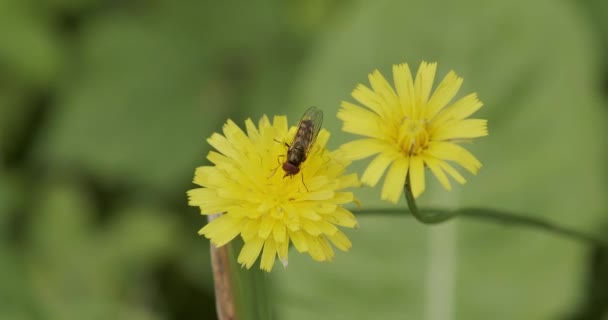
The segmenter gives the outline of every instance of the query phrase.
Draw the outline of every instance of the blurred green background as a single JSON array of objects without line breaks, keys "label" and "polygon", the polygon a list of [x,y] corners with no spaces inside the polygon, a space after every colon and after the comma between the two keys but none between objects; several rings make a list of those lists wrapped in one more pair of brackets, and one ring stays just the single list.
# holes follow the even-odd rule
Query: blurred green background
[{"label": "blurred green background", "polygon": [[[352,138],[339,132],[340,124],[335,115],[341,100],[351,100],[350,91],[377,67],[390,79],[390,65],[407,61],[415,70],[421,60],[439,62],[438,78],[453,69],[466,80],[460,93],[477,92],[485,106],[476,116],[489,119],[490,136],[467,146],[485,164],[480,173],[448,194],[432,178],[420,204],[444,207],[481,206],[518,211],[604,236],[608,232],[607,191],[608,2],[601,0],[579,1],[365,1],[343,0],[284,1],[52,0],[42,1],[0,0],[0,319],[214,319],[215,311],[207,241],[196,234],[207,220],[185,202],[195,166],[206,164],[207,137],[230,118],[241,124],[248,116],[257,119],[263,114],[287,114],[293,123],[310,104],[325,110],[325,125],[332,133],[331,148]],[[313,263],[309,257],[292,253],[287,270],[277,265],[269,276],[276,319],[608,319],[608,252],[547,234],[462,219],[436,227],[423,226],[406,217],[360,217],[360,229],[348,232],[354,243],[351,251],[326,264]],[[364,189],[356,192],[366,209],[391,206],[378,200],[380,191]],[[365,162],[352,167],[360,173]]]}]

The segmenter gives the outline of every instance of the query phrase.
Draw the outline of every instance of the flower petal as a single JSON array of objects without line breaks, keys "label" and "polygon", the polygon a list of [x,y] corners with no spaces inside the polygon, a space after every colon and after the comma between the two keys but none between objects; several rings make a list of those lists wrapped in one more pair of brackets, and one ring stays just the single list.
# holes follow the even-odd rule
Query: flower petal
[{"label": "flower petal", "polygon": [[399,155],[396,153],[388,154],[390,153],[380,153],[372,160],[364,172],[361,179],[362,182],[370,186],[375,186],[378,182],[388,167]]},{"label": "flower petal", "polygon": [[269,272],[272,268],[274,264],[276,258],[277,252],[276,244],[272,238],[270,238],[265,241],[260,264],[260,269]]},{"label": "flower petal", "polygon": [[298,252],[307,252],[309,249],[308,243],[306,239],[305,233],[301,231],[293,231],[288,229],[288,234],[294,245],[294,246]]},{"label": "flower petal", "polygon": [[413,196],[416,198],[425,190],[425,170],[423,161],[422,157],[418,156],[413,156],[410,161],[410,172],[409,170],[411,187]]},{"label": "flower petal", "polygon": [[382,117],[383,115],[381,105],[380,107],[381,102],[381,98],[376,95],[374,91],[363,85],[359,84],[351,94],[354,99],[377,114]]},{"label": "flower petal", "polygon": [[400,196],[402,194],[409,165],[409,158],[397,158],[394,162],[390,168],[386,176],[383,187],[381,195],[382,199],[397,203]]},{"label": "flower petal", "polygon": [[267,216],[260,218],[261,222],[259,226],[258,233],[259,238],[267,239],[272,231],[275,223],[276,221],[274,218]]},{"label": "flower petal", "polygon": [[328,221],[337,225],[352,228],[357,226],[357,221],[354,215],[348,210],[342,207],[337,207],[335,211],[326,215],[325,216]]},{"label": "flower petal", "polygon": [[199,234],[204,236],[209,239],[211,239],[211,241],[216,247],[220,247],[224,245],[233,239],[239,234],[243,224],[244,224],[244,219],[239,217],[234,217],[230,215],[225,214],[214,220],[210,222],[201,229],[199,230]]},{"label": "flower petal", "polygon": [[198,189],[189,190],[187,193],[189,200],[188,204],[191,206],[197,206],[201,209],[201,214],[205,215],[210,214],[214,214],[226,212],[234,203],[232,200],[229,200],[218,197],[217,191],[213,189],[203,188],[196,188]]},{"label": "flower petal", "polygon": [[245,242],[246,242],[253,238],[258,237],[258,232],[260,228],[261,222],[262,221],[258,218],[254,219],[247,219],[245,223],[241,229],[241,236]]},{"label": "flower petal", "polygon": [[459,77],[451,70],[444,78],[438,86],[431,97],[427,105],[425,113],[423,118],[428,119],[433,119],[439,111],[447,105],[455,96],[462,85],[463,79]]},{"label": "flower petal", "polygon": [[310,255],[314,260],[319,261],[325,261],[327,260],[327,256],[323,247],[321,243],[318,239],[318,237],[306,234],[303,236],[306,238],[306,242],[308,246],[308,251]]},{"label": "flower petal", "polygon": [[451,190],[451,186],[450,182],[448,178],[441,167],[439,163],[441,160],[436,159],[431,156],[425,156],[424,159],[425,164],[429,167],[429,168],[433,174],[439,181],[445,189],[449,191]]},{"label": "flower petal", "polygon": [[385,144],[387,143],[374,139],[359,139],[347,143],[341,146],[340,149],[349,160],[359,160],[390,149],[391,148]]},{"label": "flower petal", "polygon": [[[292,241],[297,251],[309,253],[313,259],[321,261],[331,260],[334,255],[330,240],[343,251],[350,246],[350,242],[337,226],[356,227],[356,220],[350,212],[342,207],[343,204],[355,201],[353,194],[342,189],[361,185],[356,174],[344,174],[350,161],[343,151],[329,151],[325,148],[330,136],[329,130],[321,129],[312,148],[307,154],[307,159],[302,159],[301,171],[297,177],[286,177],[279,170],[289,152],[284,143],[293,138],[296,133],[296,126],[289,127],[285,116],[275,116],[271,121],[265,116],[260,119],[257,127],[250,118],[245,121],[245,131],[229,119],[223,127],[223,134],[213,134],[207,141],[218,151],[210,151],[207,157],[213,165],[196,168],[194,182],[203,187],[187,191],[190,205],[198,206],[203,214],[225,212],[221,216],[204,226],[199,232],[217,246],[222,246],[240,235],[244,243],[236,261],[249,269],[260,256],[260,269],[267,271],[271,270],[277,257],[286,265],[289,245]],[[396,147],[373,139],[363,140],[350,145],[356,157],[361,156],[361,148],[372,151],[363,152],[373,154]],[[344,113],[354,127],[367,124],[357,119],[361,116],[380,118],[376,113],[353,105],[345,104]],[[374,88],[381,91],[380,96],[368,89],[372,94],[369,99],[376,100],[397,99],[393,91],[381,76],[375,75],[373,81]],[[361,133],[369,132],[371,128],[368,124]],[[377,124],[378,129],[382,129],[382,124]]]},{"label": "flower petal", "polygon": [[324,237],[318,237],[317,240],[321,247],[326,257],[326,261],[330,261],[333,260],[335,254],[328,240]]},{"label": "flower petal", "polygon": [[343,131],[368,137],[377,138],[383,138],[386,134],[382,120],[377,114],[371,111],[367,110],[345,101],[343,101],[337,115],[339,119],[343,120],[343,125],[342,129]]},{"label": "flower petal", "polygon": [[438,163],[442,169],[455,179],[458,183],[462,184],[466,183],[466,181],[464,177],[455,169],[448,163],[444,161],[443,161],[438,162]]},{"label": "flower petal", "polygon": [[459,145],[449,142],[435,141],[437,142],[431,142],[426,153],[438,159],[454,161],[470,172],[476,174],[480,167],[481,167],[481,163],[467,150]]},{"label": "flower petal", "polygon": [[395,111],[399,111],[399,101],[397,95],[393,89],[390,84],[378,70],[376,70],[368,76],[369,81],[377,97],[381,99],[380,107],[381,113],[379,113],[383,118],[388,119],[394,117]]},{"label": "flower petal", "polygon": [[264,239],[258,237],[254,237],[248,241],[245,241],[244,245],[239,254],[237,258],[237,262],[249,269],[251,268],[257,258],[260,254],[262,247],[264,243]]},{"label": "flower petal", "polygon": [[213,133],[211,137],[207,139],[207,142],[218,151],[224,155],[230,158],[234,159],[238,159],[240,154],[225,137],[217,133]]},{"label": "flower petal", "polygon": [[440,125],[445,121],[454,120],[460,120],[464,119],[475,112],[483,106],[483,103],[480,101],[475,93],[473,93],[461,98],[451,105],[441,110],[441,111],[432,121]]},{"label": "flower petal", "polygon": [[343,251],[347,251],[352,247],[352,243],[351,242],[344,233],[338,230],[332,235],[328,235],[327,238],[339,249]]},{"label": "flower petal", "polygon": [[273,226],[272,234],[275,241],[280,244],[289,242],[288,235],[287,233],[285,224],[280,222],[276,222]]},{"label": "flower petal", "polygon": [[439,127],[437,127],[433,134],[432,140],[439,141],[472,138],[485,136],[488,134],[487,127],[487,120],[481,119],[467,119],[463,120],[446,123]]},{"label": "flower petal", "polygon": [[360,85],[352,93],[353,97],[370,111],[348,102],[343,102],[338,116],[343,122],[344,131],[364,136],[370,138],[352,141],[345,144],[340,148],[344,158],[350,160],[360,160],[371,156],[375,156],[365,170],[361,178],[363,184],[375,186],[386,173],[381,195],[382,199],[396,203],[402,191],[404,180],[409,171],[412,192],[415,197],[419,197],[426,189],[425,172],[427,166],[446,190],[451,190],[450,175],[459,183],[465,183],[464,178],[447,161],[453,161],[475,175],[482,164],[468,151],[456,144],[465,140],[488,135],[487,121],[482,119],[465,119],[483,106],[474,93],[457,100],[451,104],[462,85],[463,81],[453,70],[446,74],[433,92],[433,84],[438,64],[422,61],[419,66],[414,81],[408,64],[393,65],[394,90],[379,71],[375,70],[369,75],[370,88]]},{"label": "flower petal", "polygon": [[339,190],[350,187],[359,187],[361,184],[357,176],[357,174],[348,174],[350,175],[345,175],[340,177],[338,183],[338,185],[334,189]]},{"label": "flower petal", "polygon": [[[414,85],[415,89],[415,94],[416,100],[415,105],[419,108],[426,106],[431,92],[437,66],[437,63],[428,63],[424,61],[420,65],[417,73]],[[422,109],[418,109],[417,113],[415,108],[412,113],[412,118],[418,118]]]},{"label": "flower petal", "polygon": [[401,106],[401,114],[399,118],[403,118],[407,113],[407,115],[412,114],[412,109],[416,102],[415,99],[415,95],[414,82],[412,78],[412,74],[409,68],[408,64],[400,64],[398,65],[393,65],[393,74],[395,86],[398,94]]}]

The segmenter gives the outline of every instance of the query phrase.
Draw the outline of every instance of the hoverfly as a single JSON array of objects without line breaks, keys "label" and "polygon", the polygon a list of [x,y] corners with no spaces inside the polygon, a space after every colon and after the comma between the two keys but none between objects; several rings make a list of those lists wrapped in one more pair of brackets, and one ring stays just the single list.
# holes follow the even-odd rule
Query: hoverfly
[{"label": "hoverfly", "polygon": [[284,177],[295,175],[300,172],[300,166],[307,158],[309,152],[320,130],[323,119],[323,112],[315,107],[313,106],[308,109],[303,115],[300,121],[295,135],[291,144],[285,143],[288,148],[286,161],[281,165],[285,173]]}]

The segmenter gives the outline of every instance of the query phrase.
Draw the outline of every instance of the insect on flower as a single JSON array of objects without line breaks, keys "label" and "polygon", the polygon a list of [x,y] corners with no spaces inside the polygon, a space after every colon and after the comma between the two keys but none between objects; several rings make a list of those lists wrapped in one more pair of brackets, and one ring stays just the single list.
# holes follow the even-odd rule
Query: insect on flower
[{"label": "insect on flower", "polygon": [[305,112],[300,121],[295,135],[291,144],[285,144],[288,148],[286,161],[282,165],[282,167],[285,172],[285,177],[295,175],[300,172],[300,165],[305,161],[310,150],[320,130],[323,119],[323,112],[315,107],[311,107]]}]

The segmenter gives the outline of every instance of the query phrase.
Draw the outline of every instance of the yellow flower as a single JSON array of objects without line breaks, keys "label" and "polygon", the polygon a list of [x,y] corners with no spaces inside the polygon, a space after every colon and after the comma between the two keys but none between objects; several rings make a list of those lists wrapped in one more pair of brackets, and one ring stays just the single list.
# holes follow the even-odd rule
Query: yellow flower
[{"label": "yellow flower", "polygon": [[417,197],[425,190],[425,168],[429,168],[446,190],[452,189],[447,174],[462,185],[467,181],[449,162],[454,162],[475,175],[482,164],[470,152],[457,144],[469,139],[488,135],[486,119],[465,119],[483,106],[474,92],[450,103],[460,88],[463,80],[450,70],[432,94],[432,88],[437,64],[422,62],[414,80],[407,64],[393,65],[393,75],[396,92],[378,70],[369,75],[371,89],[361,84],[352,93],[352,97],[367,108],[343,101],[337,116],[343,121],[343,131],[368,137],[344,144],[341,148],[350,160],[358,160],[378,154],[370,163],[361,177],[363,183],[374,187],[389,166],[382,190],[382,199],[396,203],[403,190],[407,175],[409,174],[413,196]]},{"label": "yellow flower", "polygon": [[250,269],[261,253],[260,269],[271,271],[277,256],[286,266],[290,241],[298,252],[307,252],[316,261],[330,261],[334,255],[330,242],[340,250],[347,251],[351,246],[351,242],[336,226],[354,228],[357,224],[354,215],[342,206],[354,200],[353,193],[340,190],[360,185],[356,174],[344,175],[344,171],[348,163],[325,148],[330,134],[325,129],[321,130],[306,159],[300,166],[301,171],[294,176],[286,176],[281,167],[287,152],[285,142],[290,143],[295,133],[295,126],[288,130],[286,116],[275,116],[272,125],[265,115],[260,121],[257,128],[251,119],[246,120],[246,134],[231,119],[223,126],[223,135],[215,133],[206,141],[219,152],[210,151],[207,158],[214,166],[203,166],[196,169],[194,183],[203,187],[188,191],[190,205],[199,207],[203,215],[223,213],[220,217],[209,223],[198,232],[218,247],[223,246],[239,235],[245,241],[237,262]]}]

